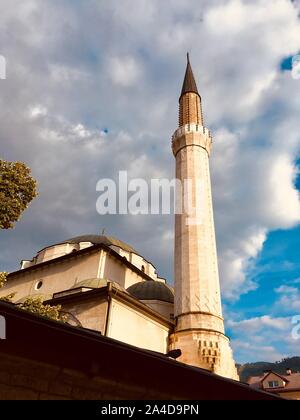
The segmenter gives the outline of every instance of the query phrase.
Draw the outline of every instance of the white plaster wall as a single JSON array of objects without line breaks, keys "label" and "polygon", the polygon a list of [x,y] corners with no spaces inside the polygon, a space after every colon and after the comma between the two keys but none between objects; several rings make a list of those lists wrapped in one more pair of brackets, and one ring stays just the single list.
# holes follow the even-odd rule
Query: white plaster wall
[{"label": "white plaster wall", "polygon": [[[69,289],[74,286],[74,284],[86,279],[97,278],[100,255],[100,250],[92,253],[76,256],[67,260],[54,263],[31,270],[27,272],[20,271],[10,277],[0,294],[2,296],[12,293],[16,293],[15,297],[15,301],[22,299],[24,297],[31,295],[52,295],[57,292],[63,291]],[[40,281],[44,282],[42,286],[39,290],[35,290],[35,285]]]},{"label": "white plaster wall", "polygon": [[157,300],[144,300],[140,301],[142,302],[158,313],[165,317],[166,319],[171,320],[171,315],[174,315],[174,305],[173,303],[165,302]]},{"label": "white plaster wall", "polygon": [[[191,224],[191,219],[187,213],[175,216],[175,315],[195,311],[208,312],[222,317],[221,302],[214,225],[209,167],[208,152],[203,148],[193,144],[179,150],[176,156],[176,177],[183,181],[187,179],[191,180],[193,187],[192,204],[196,209],[197,224]],[[185,143],[200,143],[197,138],[207,136],[199,133],[191,133],[184,136],[188,138]],[[198,185],[197,180],[201,181]],[[181,137],[180,141],[184,143]]]},{"label": "white plaster wall", "polygon": [[133,309],[113,299],[111,303],[108,324],[108,331],[107,335],[112,338],[119,340],[138,347],[164,353],[166,353],[168,348],[168,341],[169,329],[165,326],[153,320]]},{"label": "white plaster wall", "polygon": [[[126,289],[133,284],[141,281],[145,281],[144,278],[108,253],[102,250],[96,250],[89,254],[74,255],[74,257],[64,261],[53,262],[52,264],[36,268],[26,272],[22,270],[11,276],[5,286],[0,292],[0,296],[4,296],[11,293],[16,293],[15,298],[15,302],[29,295],[49,295],[72,288],[74,285],[83,280],[98,278],[103,278],[119,284]],[[39,290],[35,290],[35,286],[40,281],[44,282],[42,286]]]}]

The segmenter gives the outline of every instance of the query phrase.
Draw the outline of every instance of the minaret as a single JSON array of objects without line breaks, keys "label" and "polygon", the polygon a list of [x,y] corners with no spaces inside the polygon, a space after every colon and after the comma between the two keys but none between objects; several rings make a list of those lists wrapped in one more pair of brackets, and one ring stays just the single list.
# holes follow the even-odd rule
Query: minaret
[{"label": "minaret", "polygon": [[[204,127],[201,100],[193,74],[188,55],[187,60],[187,66],[179,103],[179,127],[175,132],[172,139],[172,148],[176,161],[176,178],[181,181],[182,189],[177,192],[183,207],[181,214],[176,214],[175,219],[175,332],[170,337],[170,349],[181,349],[183,355],[178,359],[182,362],[209,370],[225,377],[238,379],[229,341],[224,332],[224,322],[222,317],[221,300],[212,201],[209,162],[209,158],[211,150],[212,138],[208,129]],[[185,207],[187,197],[194,211]]]}]

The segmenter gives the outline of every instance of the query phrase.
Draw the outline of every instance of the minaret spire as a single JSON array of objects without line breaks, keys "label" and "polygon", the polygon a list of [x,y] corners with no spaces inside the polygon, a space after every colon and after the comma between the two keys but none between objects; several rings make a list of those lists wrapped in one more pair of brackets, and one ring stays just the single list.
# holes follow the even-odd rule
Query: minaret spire
[{"label": "minaret spire", "polygon": [[189,53],[187,53],[187,63],[185,75],[179,101],[179,127],[187,124],[192,124],[203,125],[203,118],[201,100],[190,62]]},{"label": "minaret spire", "polygon": [[175,132],[172,139],[172,147],[176,162],[176,179],[180,181],[181,187],[177,191],[178,202],[185,203],[183,211],[175,216],[175,302],[174,306],[175,328],[174,334],[170,336],[170,350],[180,349],[182,353],[179,360],[185,363],[210,370],[220,375],[234,379],[238,378],[228,338],[225,336],[221,305],[221,299],[216,246],[214,224],[209,163],[212,140],[209,130],[204,127],[200,98],[188,55],[187,56],[187,65],[179,103],[179,127]]},{"label": "minaret spire", "polygon": [[187,53],[187,65],[184,80],[181,93],[181,96],[189,92],[191,92],[195,93],[199,95],[197,86],[192,69],[190,62],[189,53],[188,51]]}]

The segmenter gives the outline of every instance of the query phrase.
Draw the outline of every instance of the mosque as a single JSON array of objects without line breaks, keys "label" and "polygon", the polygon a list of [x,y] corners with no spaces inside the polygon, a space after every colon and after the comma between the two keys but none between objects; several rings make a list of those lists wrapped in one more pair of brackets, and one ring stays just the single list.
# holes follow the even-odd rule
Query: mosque
[{"label": "mosque", "polygon": [[[30,261],[22,261],[20,269],[10,274],[1,294],[15,293],[14,302],[20,302],[29,297],[41,297],[46,304],[61,305],[69,324],[98,332],[102,335],[136,347],[164,354],[178,351],[178,361],[191,366],[196,366],[224,377],[239,380],[228,338],[225,334],[222,313],[209,166],[212,141],[211,133],[204,125],[201,100],[188,56],[187,66],[179,102],[179,126],[172,136],[172,149],[176,164],[176,178],[182,181],[189,178],[193,185],[191,196],[200,223],[189,223],[189,215],[184,212],[175,215],[174,278],[174,288],[158,275],[154,265],[128,244],[109,236],[101,235],[84,235],[68,239],[40,250]],[[196,186],[199,178],[203,186],[200,198]]]}]

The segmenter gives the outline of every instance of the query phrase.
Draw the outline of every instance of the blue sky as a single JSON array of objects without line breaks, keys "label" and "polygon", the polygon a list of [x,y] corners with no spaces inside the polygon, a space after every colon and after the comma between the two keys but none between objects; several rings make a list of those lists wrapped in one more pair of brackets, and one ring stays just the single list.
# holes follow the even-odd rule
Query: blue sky
[{"label": "blue sky", "polygon": [[7,80],[0,80],[0,155],[8,160],[23,160],[30,166],[39,184],[39,195],[14,230],[0,232],[0,270],[16,270],[21,259],[29,259],[44,246],[84,233],[106,232],[130,243],[157,266],[158,273],[172,283],[173,271],[173,216],[99,216],[96,211],[96,182],[102,178],[117,178],[119,170],[127,170],[132,178],[173,178],[174,162],[170,146],[171,136],[177,125],[178,100],[185,68],[186,52],[190,50],[191,60],[203,104],[205,124],[213,133],[213,151],[210,159],[220,273],[227,330],[231,337],[236,360],[240,362],[261,360],[274,361],[286,356],[298,354],[299,341],[291,339],[291,317],[300,313],[299,253],[300,241],[299,162],[300,136],[299,132],[300,80],[292,76],[291,60],[300,50],[299,1],[274,0],[270,9],[268,0],[171,0],[167,3],[156,0],[78,0],[10,1],[0,0],[0,52],[7,60]]}]

